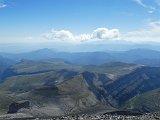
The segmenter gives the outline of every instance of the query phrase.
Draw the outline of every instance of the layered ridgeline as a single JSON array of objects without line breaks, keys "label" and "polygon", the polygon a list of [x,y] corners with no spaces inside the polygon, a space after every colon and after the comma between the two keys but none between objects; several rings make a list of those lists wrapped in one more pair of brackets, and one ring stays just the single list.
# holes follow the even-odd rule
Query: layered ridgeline
[{"label": "layered ridgeline", "polygon": [[[143,112],[148,112],[159,111],[159,105],[160,105],[158,96],[159,92],[160,84],[160,67],[152,67],[146,66],[142,64],[126,63],[122,62],[110,62],[106,61],[106,63],[100,64],[84,65],[86,64],[75,64],[70,61],[64,60],[61,58],[51,58],[49,59],[26,60],[24,59],[15,63],[9,64],[3,71],[1,76],[0,91],[0,114],[13,113],[23,113],[28,114],[34,116],[59,116],[69,114],[92,113],[97,113],[103,111],[107,112],[111,111],[124,110]],[[159,55],[158,57],[155,53],[155,59],[158,59]],[[9,54],[7,59],[12,59]],[[152,104],[152,98],[155,98]],[[93,57],[90,61],[94,61]]]},{"label": "layered ridgeline", "polygon": [[124,108],[126,108],[134,110],[149,112],[153,112],[160,111],[160,90],[159,88],[145,93],[143,94],[139,94],[132,98],[127,102],[125,104]]},{"label": "layered ridgeline", "polygon": [[[142,65],[129,64],[117,62],[115,63],[109,63],[101,65],[86,66],[80,65],[75,65],[59,60],[50,60],[38,61],[24,60],[8,68],[4,72],[3,79],[3,83],[0,84],[1,96],[6,96],[1,100],[2,108],[2,112],[8,112],[8,106],[13,102],[24,100],[29,100],[31,105],[29,110],[25,109],[25,113],[30,111],[36,115],[42,114],[43,115],[59,115],[84,112],[92,112],[102,110],[115,110],[106,98],[107,94],[108,94],[105,88],[105,86],[115,80],[121,76],[125,75],[139,67]],[[113,68],[114,69],[118,72],[114,72]],[[6,103],[5,99],[9,100]]]},{"label": "layered ridgeline", "polygon": [[153,66],[155,67],[160,66],[160,51],[151,50],[147,49],[136,49],[125,51],[117,52],[119,51],[113,52],[115,51],[97,52],[57,52],[50,49],[44,48],[46,49],[42,49],[30,52],[16,54],[6,53],[0,53],[1,56],[17,61],[24,59],[31,60],[36,60],[53,59],[53,58],[56,59],[67,61],[74,64],[78,64],[93,65],[102,64],[108,62],[118,61],[128,63],[143,64],[149,66]]}]

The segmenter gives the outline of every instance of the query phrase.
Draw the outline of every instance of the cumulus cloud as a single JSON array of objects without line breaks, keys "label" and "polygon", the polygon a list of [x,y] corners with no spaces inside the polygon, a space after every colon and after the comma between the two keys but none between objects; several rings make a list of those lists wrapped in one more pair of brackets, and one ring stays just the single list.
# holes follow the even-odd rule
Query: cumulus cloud
[{"label": "cumulus cloud", "polygon": [[156,42],[160,42],[160,21],[153,21],[148,24],[148,28],[140,30],[130,32],[126,33],[125,32],[122,36],[123,39],[130,41],[137,42],[152,41]]},{"label": "cumulus cloud", "polygon": [[96,40],[116,40],[120,39],[120,34],[118,29],[114,29],[102,28],[98,28],[91,33],[87,33],[78,35],[74,35],[73,33],[68,30],[56,30],[52,29],[50,32],[43,34],[43,37],[47,38],[46,39],[59,41],[74,42],[80,42]]},{"label": "cumulus cloud", "polygon": [[72,40],[74,36],[73,35],[70,31],[66,30],[58,30],[60,31],[52,29],[51,32],[46,33],[44,36],[45,38],[54,40],[58,40],[58,39],[62,40],[71,39]]},{"label": "cumulus cloud", "polygon": [[110,30],[106,28],[99,28],[95,30],[94,31],[92,35],[93,38],[98,39],[96,38],[101,39],[115,39],[115,40],[119,39],[120,33],[119,35],[119,30],[117,29],[112,29]]},{"label": "cumulus cloud", "polygon": [[2,2],[0,2],[0,8],[3,8],[7,7],[7,4],[6,4]]},{"label": "cumulus cloud", "polygon": [[135,42],[145,42],[147,41],[160,42],[160,21],[150,21],[145,28],[139,30],[122,33],[121,31],[121,35],[119,29],[114,29],[102,28],[98,28],[94,30],[90,33],[88,33],[77,35],[74,34],[68,30],[56,30],[52,29],[51,31],[44,34],[43,35],[46,39],[51,41],[51,40],[59,42],[61,41],[66,42],[74,43],[89,42],[100,42],[98,41],[104,42],[108,40],[123,40]]}]

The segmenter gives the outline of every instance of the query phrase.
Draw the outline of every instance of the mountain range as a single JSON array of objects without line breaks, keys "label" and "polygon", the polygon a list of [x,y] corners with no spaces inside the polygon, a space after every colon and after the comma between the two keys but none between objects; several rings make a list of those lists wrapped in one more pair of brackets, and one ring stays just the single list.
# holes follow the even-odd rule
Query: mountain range
[{"label": "mountain range", "polygon": [[[160,64],[157,62],[160,57],[160,53],[159,51],[144,49],[138,49],[120,52],[84,52],[78,53],[56,52],[49,49],[41,49],[33,52],[17,54],[3,53],[0,54],[2,56],[0,59],[2,67],[0,69],[1,73],[0,92],[0,114],[7,114],[7,112],[16,111],[15,113],[25,113],[34,116],[44,117],[45,116],[49,117],[56,116],[77,114],[86,113],[95,113],[105,111],[105,112],[118,111],[133,111],[142,113],[149,112],[158,112],[160,109],[159,97],[160,81]],[[28,107],[23,103],[23,101],[27,101]],[[151,62],[146,62],[148,60]]]},{"label": "mountain range", "polygon": [[18,61],[25,59],[30,60],[37,60],[52,59],[63,60],[74,64],[91,65],[96,65],[105,63],[110,62],[116,62],[116,61],[120,62],[131,63],[142,64],[150,66],[160,66],[160,63],[158,62],[160,58],[160,51],[158,51],[147,49],[133,49],[126,51],[118,51],[98,52],[57,52],[53,50],[47,48],[41,49],[34,51],[23,53],[4,53],[0,53],[0,56],[19,62]]}]

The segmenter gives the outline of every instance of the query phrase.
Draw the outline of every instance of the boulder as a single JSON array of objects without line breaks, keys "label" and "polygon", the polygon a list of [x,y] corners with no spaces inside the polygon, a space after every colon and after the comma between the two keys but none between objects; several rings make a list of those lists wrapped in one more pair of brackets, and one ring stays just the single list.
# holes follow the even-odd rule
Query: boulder
[{"label": "boulder", "polygon": [[22,108],[29,108],[30,106],[30,102],[26,100],[22,101],[20,101],[11,103],[9,106],[8,114],[9,113],[17,113],[18,110]]}]

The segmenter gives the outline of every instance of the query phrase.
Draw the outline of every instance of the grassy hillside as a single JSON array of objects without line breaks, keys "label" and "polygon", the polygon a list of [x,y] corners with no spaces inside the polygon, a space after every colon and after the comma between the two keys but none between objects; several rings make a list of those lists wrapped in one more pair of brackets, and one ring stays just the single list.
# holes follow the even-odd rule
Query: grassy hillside
[{"label": "grassy hillside", "polygon": [[111,63],[107,63],[99,65],[87,65],[83,67],[83,69],[88,71],[100,73],[104,73],[108,74],[109,77],[115,79],[118,77],[122,76],[131,72],[137,68],[143,66],[141,65],[133,64],[118,62],[109,62]]},{"label": "grassy hillside", "polygon": [[42,73],[33,74],[23,75],[19,75],[6,78],[2,84],[0,84],[1,88],[0,86],[0,89],[3,90],[20,91],[18,92],[23,91],[21,92],[25,91],[32,90],[33,88],[41,86],[45,84],[51,85],[52,84],[57,84],[65,80],[69,79],[73,76],[77,74],[77,72],[64,70],[61,70],[57,71],[53,71]]},{"label": "grassy hillside", "polygon": [[32,74],[43,73],[55,70],[67,69],[68,70],[78,71],[81,72],[86,71],[98,73],[102,73],[107,74],[110,78],[115,79],[126,74],[127,74],[132,71],[139,67],[143,66],[141,65],[132,64],[126,63],[116,62],[108,63],[100,65],[81,65],[71,64],[60,60],[54,61],[56,60],[48,60],[38,61],[24,60],[14,65],[6,70],[3,75],[3,78],[10,77],[8,76],[25,75]]},{"label": "grassy hillside", "polygon": [[0,90],[1,92],[0,97],[3,97],[0,104],[2,105],[2,112],[7,112],[7,109],[10,103],[17,100],[29,100],[31,104],[31,109],[22,111],[25,112],[36,115],[42,115],[52,116],[66,114],[79,113],[88,111],[93,112],[97,110],[111,110],[118,109],[126,102],[130,99],[138,95],[155,89],[160,88],[160,68],[156,67],[148,67],[140,65],[117,62],[108,63],[100,65],[75,65],[62,61],[55,61],[51,60],[37,61],[24,60],[14,65],[6,70],[6,75],[4,80],[0,85]]},{"label": "grassy hillside", "polygon": [[126,103],[124,108],[131,109],[139,110],[145,112],[145,111],[148,112],[153,112],[160,111],[160,89],[155,89],[157,90],[153,90],[146,93],[142,94],[136,96],[131,99]]},{"label": "grassy hillside", "polygon": [[40,61],[39,61],[23,60],[22,61],[16,64],[9,68],[11,69],[16,73],[18,74],[27,73],[25,74],[29,73],[33,73],[43,71],[55,70],[68,69],[80,69],[81,67],[81,66],[70,64],[63,61],[48,60]]},{"label": "grassy hillside", "polygon": [[[104,84],[102,83],[106,83],[111,81],[104,73],[104,75],[92,73],[90,73],[86,76],[90,77],[90,75],[94,75],[93,79],[91,76],[90,83],[87,79],[89,78],[84,77],[83,73],[67,70],[56,70],[58,71],[53,71],[42,73],[31,74],[25,75],[20,75],[9,77],[2,83],[0,85],[0,89],[1,91],[5,91],[10,93],[11,97],[15,97],[17,99],[26,100],[26,99],[30,101],[31,103],[31,107],[33,108],[29,109],[36,115],[39,113],[44,114],[48,116],[54,115],[67,114],[75,113],[79,112],[92,111],[100,109],[104,109],[108,105],[108,109],[112,109],[112,108],[109,104],[104,106],[102,105],[98,88]],[[12,102],[6,102],[9,103],[5,106],[9,105]],[[1,104],[5,104],[3,100]],[[26,111],[29,112],[30,114],[30,111]]]}]

